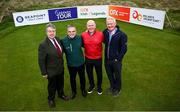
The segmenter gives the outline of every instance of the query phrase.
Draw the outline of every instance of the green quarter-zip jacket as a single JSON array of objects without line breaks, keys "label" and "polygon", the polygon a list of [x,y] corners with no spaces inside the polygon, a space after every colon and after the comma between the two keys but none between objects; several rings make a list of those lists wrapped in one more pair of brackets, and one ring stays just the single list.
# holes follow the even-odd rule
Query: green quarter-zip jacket
[{"label": "green quarter-zip jacket", "polygon": [[73,39],[67,36],[63,39],[61,40],[65,54],[66,54],[66,58],[68,66],[75,67],[77,67],[83,64],[84,64],[84,57],[83,52],[81,46],[82,48],[82,40],[80,36],[76,35]]}]

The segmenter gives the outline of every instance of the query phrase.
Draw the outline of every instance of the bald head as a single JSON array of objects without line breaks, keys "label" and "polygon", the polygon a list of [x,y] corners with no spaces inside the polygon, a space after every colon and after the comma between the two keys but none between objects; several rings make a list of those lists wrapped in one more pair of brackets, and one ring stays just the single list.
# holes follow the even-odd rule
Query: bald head
[{"label": "bald head", "polygon": [[88,20],[87,23],[87,30],[91,33],[93,33],[94,32],[96,28],[96,24],[94,20]]},{"label": "bald head", "polygon": [[88,20],[87,23],[87,25],[92,25],[90,24],[96,25],[95,21],[93,20]]}]

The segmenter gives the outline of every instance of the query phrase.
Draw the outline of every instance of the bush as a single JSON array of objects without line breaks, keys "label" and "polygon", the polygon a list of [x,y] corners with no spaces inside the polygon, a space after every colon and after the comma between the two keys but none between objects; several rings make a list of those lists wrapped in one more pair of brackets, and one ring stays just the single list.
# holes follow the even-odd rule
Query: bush
[{"label": "bush", "polygon": [[173,23],[172,23],[175,30],[180,31],[180,21],[178,21],[174,20]]}]

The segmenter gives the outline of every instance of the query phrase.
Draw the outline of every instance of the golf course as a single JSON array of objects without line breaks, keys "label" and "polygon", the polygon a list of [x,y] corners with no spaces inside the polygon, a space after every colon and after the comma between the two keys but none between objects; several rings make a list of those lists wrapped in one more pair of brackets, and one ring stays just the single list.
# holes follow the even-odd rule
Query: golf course
[{"label": "golf course", "polygon": [[[18,27],[14,27],[13,22],[8,22],[0,26],[0,101],[0,111],[6,110],[10,111],[14,110],[19,111],[41,111],[45,110],[50,111],[52,110],[65,111],[116,111],[125,110],[130,111],[134,110],[138,111],[143,110],[147,111],[160,110],[180,110],[180,36],[180,32],[170,29],[159,30],[147,27],[127,23],[118,21],[117,23],[122,31],[124,31],[128,36],[128,50],[123,60],[122,73],[122,91],[118,97],[114,97],[111,95],[106,93],[106,89],[109,88],[109,81],[103,64],[103,84],[102,82],[103,95],[98,95],[96,91],[86,97],[87,98],[82,97],[80,89],[79,77],[77,77],[77,96],[74,100],[64,101],[56,96],[55,100],[56,104],[56,108],[50,109],[47,102],[47,79],[43,78],[40,72],[38,62],[38,49],[39,43],[46,37],[45,28],[45,24]],[[54,22],[57,28],[57,36],[61,39],[67,35],[66,28],[68,24],[76,25],[78,34],[79,35],[86,30],[86,25],[87,19],[79,19],[75,20]],[[64,80],[65,80],[64,87],[65,94],[71,95],[70,78],[67,68],[66,59],[64,54],[64,65],[65,69]],[[102,31],[106,28],[105,19],[94,19],[96,22],[98,30]],[[86,73],[86,88],[90,87]],[[96,75],[94,70],[94,76],[96,81]]]}]

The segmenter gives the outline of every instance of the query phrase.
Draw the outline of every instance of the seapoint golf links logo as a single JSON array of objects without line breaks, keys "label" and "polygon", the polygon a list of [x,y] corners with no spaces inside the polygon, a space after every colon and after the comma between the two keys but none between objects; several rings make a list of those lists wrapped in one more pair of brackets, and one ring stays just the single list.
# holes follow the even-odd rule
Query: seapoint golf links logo
[{"label": "seapoint golf links logo", "polygon": [[22,23],[24,20],[22,16],[17,16],[16,20],[18,23]]}]

